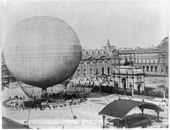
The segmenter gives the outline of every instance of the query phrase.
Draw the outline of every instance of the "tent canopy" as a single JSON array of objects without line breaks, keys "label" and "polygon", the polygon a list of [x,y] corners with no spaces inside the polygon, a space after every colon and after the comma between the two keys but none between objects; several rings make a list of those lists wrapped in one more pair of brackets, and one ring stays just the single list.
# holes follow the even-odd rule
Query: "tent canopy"
[{"label": "tent canopy", "polygon": [[130,112],[133,108],[138,107],[141,109],[151,109],[156,111],[157,112],[163,111],[160,107],[152,103],[143,102],[130,100],[123,99],[119,99],[117,100],[116,100],[112,102],[103,108],[99,114],[100,115],[115,117],[122,119],[129,113],[127,112]]}]

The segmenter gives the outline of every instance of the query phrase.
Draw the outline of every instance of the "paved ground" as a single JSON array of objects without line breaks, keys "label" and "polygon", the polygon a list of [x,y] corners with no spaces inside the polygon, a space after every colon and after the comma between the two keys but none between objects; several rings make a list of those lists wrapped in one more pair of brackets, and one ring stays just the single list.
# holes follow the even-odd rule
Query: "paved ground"
[{"label": "paved ground", "polygon": [[[90,128],[95,129],[102,128],[102,117],[98,114],[108,103],[113,101],[119,98],[119,96],[114,94],[110,95],[104,95],[92,93],[88,100],[80,105],[76,105],[72,107],[73,113],[75,115],[77,116],[77,119],[73,119],[73,115],[72,116],[71,110],[69,106],[64,107],[60,107],[55,110],[51,110],[47,109],[40,111],[38,108],[37,110],[33,109],[31,110],[30,115],[29,123],[31,128],[74,128]],[[150,100],[145,99],[145,101],[151,102],[156,104],[163,108],[164,108],[164,112],[161,112],[160,115],[163,119],[161,123],[156,123],[156,122],[151,126],[149,127],[154,128],[159,128],[163,127],[166,128],[168,124],[168,106],[167,106],[161,101],[162,100],[157,98],[157,100],[155,99]],[[29,111],[27,110],[13,111],[9,109],[3,108],[3,116],[5,116],[21,123],[24,123],[27,119]],[[140,109],[136,108],[135,108],[129,113],[127,114],[141,113]],[[155,112],[151,110],[145,110],[144,113],[153,115],[157,116]],[[142,97],[136,97],[132,99],[135,100],[142,101]],[[121,98],[128,99],[132,97],[126,96],[121,96]],[[127,106],[123,106],[121,107],[125,107]]]}]

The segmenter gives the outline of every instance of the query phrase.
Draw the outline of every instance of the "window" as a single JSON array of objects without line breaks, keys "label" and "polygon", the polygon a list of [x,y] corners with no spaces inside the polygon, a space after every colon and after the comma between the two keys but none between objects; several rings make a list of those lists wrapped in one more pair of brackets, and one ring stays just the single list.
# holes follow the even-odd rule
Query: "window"
[{"label": "window", "polygon": [[92,50],[92,55],[94,55],[94,52]]},{"label": "window", "polygon": [[158,59],[155,59],[155,63],[158,63]]},{"label": "window", "polygon": [[143,73],[145,70],[145,66],[143,66]]},{"label": "window", "polygon": [[78,69],[77,72],[77,76],[80,76],[80,69]]},{"label": "window", "polygon": [[92,75],[93,74],[92,69],[91,67],[90,69],[90,75]]},{"label": "window", "polygon": [[96,68],[96,74],[98,74],[98,68]]},{"label": "window", "polygon": [[157,72],[157,66],[155,66],[155,72]]},{"label": "window", "polygon": [[110,67],[108,67],[108,74],[110,74]]},{"label": "window", "polygon": [[102,74],[104,74],[104,67],[102,67]]},{"label": "window", "polygon": [[149,66],[147,66],[147,73],[149,70]]},{"label": "window", "polygon": [[152,60],[151,58],[150,63],[153,63],[153,59]]},{"label": "window", "polygon": [[138,59],[136,59],[136,63],[138,63]]},{"label": "window", "polygon": [[84,75],[86,75],[86,69],[84,69]]},{"label": "window", "polygon": [[151,66],[151,72],[153,72],[153,66]]}]

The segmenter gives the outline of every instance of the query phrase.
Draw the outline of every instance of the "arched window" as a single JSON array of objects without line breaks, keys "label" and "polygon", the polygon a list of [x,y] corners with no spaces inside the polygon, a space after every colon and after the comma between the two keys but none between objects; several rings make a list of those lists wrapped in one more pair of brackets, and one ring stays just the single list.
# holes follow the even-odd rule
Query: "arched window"
[{"label": "arched window", "polygon": [[147,66],[147,73],[149,70],[149,66]]},{"label": "arched window", "polygon": [[145,66],[143,66],[143,72],[145,72]]}]

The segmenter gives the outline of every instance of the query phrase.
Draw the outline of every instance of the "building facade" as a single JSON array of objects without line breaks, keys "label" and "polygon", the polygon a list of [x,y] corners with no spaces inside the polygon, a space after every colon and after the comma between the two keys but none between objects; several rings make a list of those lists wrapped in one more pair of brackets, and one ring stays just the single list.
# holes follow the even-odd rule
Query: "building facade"
[{"label": "building facade", "polygon": [[77,70],[74,75],[74,77],[77,77],[81,75],[86,75],[84,76],[90,77],[96,74],[103,74],[110,75],[112,74],[115,67],[124,65],[125,64],[133,64],[134,67],[139,67],[143,68],[144,73],[150,75],[161,75],[168,76],[168,37],[165,37],[158,46],[154,47],[144,48],[139,48],[139,47],[134,49],[130,48],[122,48],[116,49],[116,47],[115,46],[111,46],[109,40],[107,42],[107,46],[105,46],[101,49],[91,50],[83,50],[82,59]]},{"label": "building facade", "polygon": [[5,63],[4,55],[2,51],[1,56],[1,74],[2,88],[2,90],[4,86],[6,86],[11,82],[17,81],[16,80],[15,78],[10,71],[8,69]]}]

